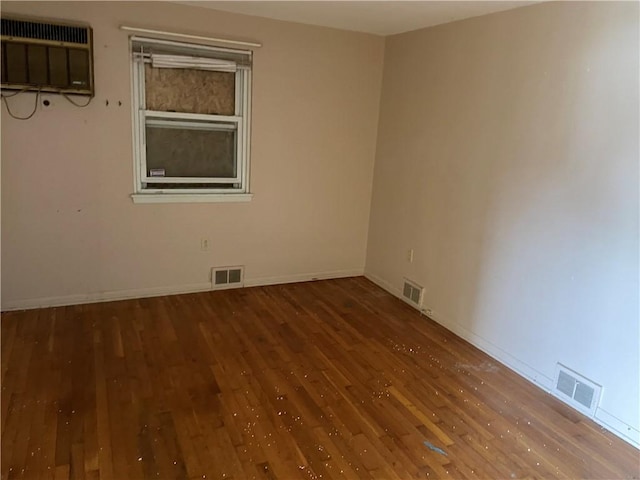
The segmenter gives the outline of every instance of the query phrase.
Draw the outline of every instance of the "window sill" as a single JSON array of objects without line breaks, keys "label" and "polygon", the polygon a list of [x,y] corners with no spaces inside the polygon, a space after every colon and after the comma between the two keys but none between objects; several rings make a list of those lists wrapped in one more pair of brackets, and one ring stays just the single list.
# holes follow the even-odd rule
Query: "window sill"
[{"label": "window sill", "polygon": [[214,194],[195,193],[179,194],[167,193],[165,194],[139,193],[141,194],[132,194],[131,197],[134,203],[223,203],[231,203],[250,202],[254,195],[250,193]]}]

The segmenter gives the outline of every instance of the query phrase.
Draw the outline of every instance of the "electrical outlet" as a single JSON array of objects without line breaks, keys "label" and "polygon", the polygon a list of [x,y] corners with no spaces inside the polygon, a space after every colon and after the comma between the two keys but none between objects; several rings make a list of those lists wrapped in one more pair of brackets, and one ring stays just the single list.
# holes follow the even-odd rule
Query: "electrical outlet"
[{"label": "electrical outlet", "polygon": [[407,257],[407,262],[412,263],[413,263],[414,255],[414,249],[408,249],[406,259]]},{"label": "electrical outlet", "polygon": [[202,238],[201,241],[201,250],[204,251],[208,251],[210,248],[210,242],[209,238]]},{"label": "electrical outlet", "polygon": [[431,318],[432,316],[433,318],[433,310],[430,308],[425,308],[424,311],[425,315]]}]

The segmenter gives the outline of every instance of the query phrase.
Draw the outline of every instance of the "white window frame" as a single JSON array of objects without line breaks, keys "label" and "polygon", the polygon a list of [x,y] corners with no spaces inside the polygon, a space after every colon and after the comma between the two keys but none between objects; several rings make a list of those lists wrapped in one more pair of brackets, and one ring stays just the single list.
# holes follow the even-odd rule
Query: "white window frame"
[{"label": "white window frame", "polygon": [[[133,124],[134,192],[131,196],[135,203],[211,202],[230,202],[251,201],[252,195],[249,191],[250,119],[251,107],[251,67],[238,66],[235,76],[235,115],[215,115],[145,110],[145,63],[149,62],[148,56],[134,50],[134,42],[146,46],[167,46],[184,49],[185,55],[193,55],[199,51],[205,51],[210,56],[218,52],[251,56],[253,52],[245,50],[238,50],[142,37],[132,36],[130,40]],[[236,176],[232,178],[196,177],[150,177],[147,173],[145,136],[147,121],[158,124],[171,124],[175,126],[202,128],[208,124],[223,129],[235,124],[236,138]],[[144,188],[143,184],[147,182],[181,184],[213,183],[236,185],[231,188]]]}]

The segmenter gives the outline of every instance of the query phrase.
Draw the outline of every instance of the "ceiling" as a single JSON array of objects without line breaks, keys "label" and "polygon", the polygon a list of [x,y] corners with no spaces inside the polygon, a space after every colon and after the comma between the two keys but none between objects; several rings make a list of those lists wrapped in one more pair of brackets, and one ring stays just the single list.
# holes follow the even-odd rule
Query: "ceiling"
[{"label": "ceiling", "polygon": [[533,4],[539,1],[458,1],[340,1],[239,1],[193,1],[179,2],[192,5],[231,12],[275,19],[369,33],[385,36],[487,14]]}]

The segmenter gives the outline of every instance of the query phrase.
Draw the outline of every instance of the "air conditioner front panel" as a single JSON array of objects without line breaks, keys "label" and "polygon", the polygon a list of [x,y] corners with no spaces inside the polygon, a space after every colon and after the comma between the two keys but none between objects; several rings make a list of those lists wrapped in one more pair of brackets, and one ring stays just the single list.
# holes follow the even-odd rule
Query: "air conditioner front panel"
[{"label": "air conditioner front panel", "polygon": [[93,76],[92,30],[89,26],[70,25],[34,20],[21,20],[2,17],[2,88],[6,89],[60,93],[69,93],[94,96]]}]

